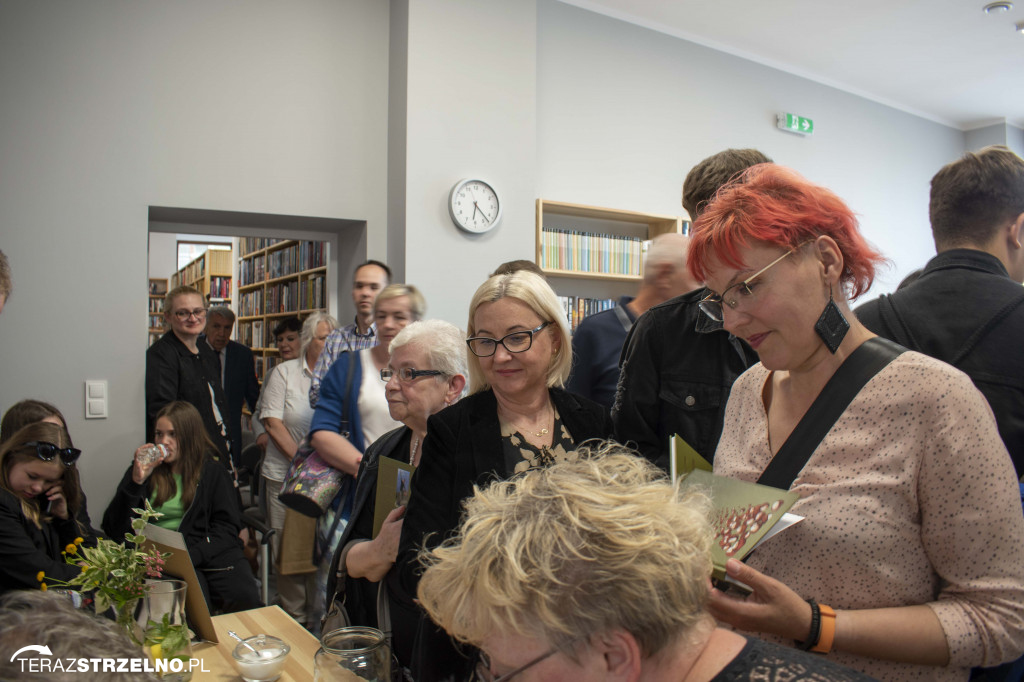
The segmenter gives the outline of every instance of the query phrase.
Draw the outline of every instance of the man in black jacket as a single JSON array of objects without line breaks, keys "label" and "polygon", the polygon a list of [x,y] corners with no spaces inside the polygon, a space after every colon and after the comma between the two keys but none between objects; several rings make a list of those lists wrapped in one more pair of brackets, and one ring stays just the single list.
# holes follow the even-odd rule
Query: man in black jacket
[{"label": "man in black jacket", "polygon": [[230,339],[235,320],[235,313],[226,306],[218,305],[210,308],[207,314],[206,341],[217,355],[221,370],[220,376],[226,399],[228,413],[224,415],[234,463],[238,467],[242,446],[242,414],[243,404],[248,404],[250,413],[254,413],[260,392],[252,351],[246,346]]},{"label": "man in black jacket", "polygon": [[1005,147],[988,147],[977,153],[970,153],[940,170],[932,179],[929,210],[937,255],[928,262],[921,275],[912,285],[858,307],[855,312],[862,323],[875,333],[953,365],[968,374],[987,399],[995,415],[999,431],[1019,475],[1024,475],[1024,288],[1020,283],[1024,277],[1024,160]]},{"label": "man in black jacket", "polygon": [[[723,428],[725,406],[733,383],[738,376],[758,361],[756,353],[744,342],[730,334],[700,311],[698,303],[708,292],[702,287],[651,308],[636,321],[626,339],[620,360],[620,375],[612,415],[617,441],[634,447],[665,471],[669,471],[669,439],[676,433],[707,460],[711,461]],[[750,166],[772,160],[755,149],[728,149],[703,160],[688,173],[683,186],[683,205],[694,221],[721,186]]]}]

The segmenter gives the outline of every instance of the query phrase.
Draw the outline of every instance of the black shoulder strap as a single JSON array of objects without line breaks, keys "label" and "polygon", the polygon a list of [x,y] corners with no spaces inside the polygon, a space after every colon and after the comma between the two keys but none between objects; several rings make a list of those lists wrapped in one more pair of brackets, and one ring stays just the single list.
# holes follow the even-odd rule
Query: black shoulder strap
[{"label": "black shoulder strap", "polygon": [[351,434],[350,424],[348,418],[349,396],[353,382],[354,369],[356,360],[355,355],[359,351],[348,351],[348,363],[345,390],[342,399],[342,403],[340,432],[345,438],[349,438]]},{"label": "black shoulder strap", "polygon": [[821,441],[866,383],[906,349],[890,340],[879,337],[875,337],[863,343],[846,359],[827,383],[789,437],[776,454],[758,480],[760,484],[788,490],[791,485]]}]

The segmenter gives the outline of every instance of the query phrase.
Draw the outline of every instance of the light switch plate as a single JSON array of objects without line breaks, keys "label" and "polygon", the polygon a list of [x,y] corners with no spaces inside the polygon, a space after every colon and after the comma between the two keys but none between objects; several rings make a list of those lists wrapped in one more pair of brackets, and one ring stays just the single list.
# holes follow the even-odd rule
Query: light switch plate
[{"label": "light switch plate", "polygon": [[86,380],[85,385],[85,419],[99,419],[108,417],[107,405],[108,391],[107,380]]}]

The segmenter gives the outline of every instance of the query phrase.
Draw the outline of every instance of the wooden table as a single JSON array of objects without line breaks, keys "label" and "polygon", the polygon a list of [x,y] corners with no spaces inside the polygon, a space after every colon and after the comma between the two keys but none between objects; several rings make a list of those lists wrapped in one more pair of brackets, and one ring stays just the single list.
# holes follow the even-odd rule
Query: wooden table
[{"label": "wooden table", "polygon": [[314,657],[319,647],[319,641],[296,621],[289,616],[279,606],[270,606],[241,612],[216,616],[211,618],[220,643],[205,643],[193,646],[192,656],[201,660],[203,668],[209,672],[194,671],[193,681],[206,681],[236,682],[242,679],[235,666],[232,652],[239,643],[226,633],[230,629],[243,638],[260,634],[273,635],[288,643],[291,649],[280,678],[281,682],[308,682],[314,678]]}]

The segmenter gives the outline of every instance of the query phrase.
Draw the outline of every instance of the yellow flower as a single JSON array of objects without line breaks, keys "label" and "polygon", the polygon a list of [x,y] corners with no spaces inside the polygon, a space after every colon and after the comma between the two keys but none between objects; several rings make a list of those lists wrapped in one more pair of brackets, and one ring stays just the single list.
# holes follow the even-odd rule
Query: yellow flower
[{"label": "yellow flower", "polygon": [[85,540],[81,537],[77,537],[73,540],[75,545],[79,545],[83,543],[84,541]]},{"label": "yellow flower", "polygon": [[65,548],[65,552],[68,554],[77,554],[77,544],[69,543]]},{"label": "yellow flower", "polygon": [[45,576],[45,572],[43,571],[39,571],[36,575],[36,577],[37,581],[41,582],[44,580]]},{"label": "yellow flower", "polygon": [[48,589],[48,587],[46,583],[41,583],[40,589],[43,591],[47,591]]}]

